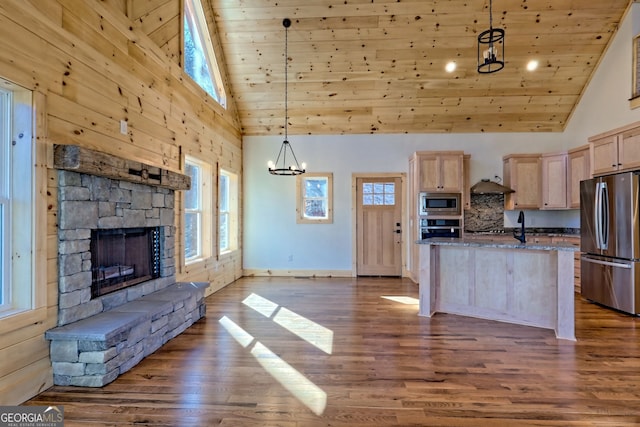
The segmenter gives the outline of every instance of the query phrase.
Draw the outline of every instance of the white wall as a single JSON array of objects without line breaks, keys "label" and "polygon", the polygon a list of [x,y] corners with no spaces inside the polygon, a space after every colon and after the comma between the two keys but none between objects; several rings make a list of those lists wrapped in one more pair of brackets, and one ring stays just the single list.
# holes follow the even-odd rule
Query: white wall
[{"label": "white wall", "polygon": [[[352,263],[351,183],[353,173],[408,172],[408,157],[417,150],[462,150],[471,155],[471,182],[497,175],[502,176],[502,156],[510,153],[553,152],[585,144],[591,135],[640,120],[640,109],[631,111],[628,102],[631,92],[631,62],[632,16],[639,17],[637,3],[632,13],[627,16],[564,133],[513,133],[378,135],[290,135],[289,139],[299,161],[307,163],[309,172],[332,172],[334,180],[334,224],[296,224],[296,211],[295,178],[268,175],[267,160],[274,160],[282,142],[282,136],[244,137],[244,268],[252,270],[299,271],[350,271]],[[563,212],[527,211],[527,227],[579,227],[579,217],[577,209]],[[517,212],[505,212],[505,227],[516,226]]]}]

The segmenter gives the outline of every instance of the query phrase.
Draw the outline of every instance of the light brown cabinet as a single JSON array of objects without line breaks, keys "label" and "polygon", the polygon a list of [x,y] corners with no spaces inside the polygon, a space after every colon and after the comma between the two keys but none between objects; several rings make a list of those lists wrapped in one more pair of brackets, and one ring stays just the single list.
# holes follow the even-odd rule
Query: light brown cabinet
[{"label": "light brown cabinet", "polygon": [[[418,207],[419,192],[440,192],[463,193],[462,198],[464,206],[469,202],[468,196],[464,194],[468,185],[468,178],[465,174],[463,161],[464,151],[419,151],[410,156],[409,161],[408,185],[409,189],[409,225],[411,230],[409,239],[413,242],[418,239],[419,220]],[[411,244],[409,248],[407,273],[417,283],[419,271],[419,249],[417,244]],[[461,225],[464,229],[462,215],[460,215]]]},{"label": "light brown cabinet", "polygon": [[584,145],[568,151],[567,160],[567,202],[569,208],[580,208],[580,181],[591,178],[590,165],[590,158],[589,145]]},{"label": "light brown cabinet", "polygon": [[541,156],[542,174],[542,200],[541,209],[566,209],[568,205],[567,200],[567,153],[546,153]]},{"label": "light brown cabinet", "polygon": [[471,208],[470,193],[471,195],[470,172],[470,155],[466,153],[463,157],[463,173],[464,181],[462,197],[463,199],[463,209],[467,210]]},{"label": "light brown cabinet", "polygon": [[505,210],[533,209],[539,209],[541,202],[541,154],[512,154],[503,157],[503,167],[504,185],[513,189],[516,192],[505,195]]},{"label": "light brown cabinet", "polygon": [[416,152],[419,165],[420,191],[461,193],[463,190],[463,151],[452,151],[450,152]]},{"label": "light brown cabinet", "polygon": [[604,175],[617,172],[636,169],[640,168],[640,121],[633,124],[601,134],[589,138],[590,148],[591,171],[593,176]]},{"label": "light brown cabinet", "polygon": [[[576,251],[574,254],[574,290],[577,294],[581,292],[581,287],[580,282],[581,280],[580,251]],[[556,236],[552,237],[552,243],[564,242],[572,244],[573,246],[580,247],[580,237],[578,236],[573,237],[569,236]]]}]

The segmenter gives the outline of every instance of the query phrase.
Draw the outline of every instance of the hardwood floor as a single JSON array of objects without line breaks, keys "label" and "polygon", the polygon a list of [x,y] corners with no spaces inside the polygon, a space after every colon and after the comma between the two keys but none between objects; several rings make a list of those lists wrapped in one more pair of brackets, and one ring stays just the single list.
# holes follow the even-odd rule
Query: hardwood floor
[{"label": "hardwood floor", "polygon": [[474,426],[640,426],[640,319],[602,308],[576,297],[576,342],[555,339],[553,331],[439,313],[431,319],[417,316],[417,306],[399,298],[417,298],[418,286],[407,280],[378,278],[340,279],[243,278],[207,299],[207,316],[102,390],[55,386],[24,404],[35,405],[64,405],[66,427],[82,425],[253,426]]}]

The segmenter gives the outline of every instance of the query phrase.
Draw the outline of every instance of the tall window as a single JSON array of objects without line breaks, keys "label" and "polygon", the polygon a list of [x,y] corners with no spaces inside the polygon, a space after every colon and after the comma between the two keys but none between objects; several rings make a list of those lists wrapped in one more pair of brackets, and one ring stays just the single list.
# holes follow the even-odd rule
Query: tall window
[{"label": "tall window", "polygon": [[0,273],[0,309],[6,308],[10,301],[10,266],[8,253],[10,252],[9,229],[10,231],[10,198],[9,185],[11,168],[10,157],[10,143],[11,121],[10,117],[11,105],[11,93],[0,89],[0,129],[1,133],[0,150],[0,260],[1,264]]},{"label": "tall window", "polygon": [[220,253],[229,252],[238,249],[238,197],[238,175],[220,168],[219,177],[219,249]]},{"label": "tall window", "polygon": [[332,173],[305,173],[307,174],[297,176],[297,193],[298,197],[297,210],[298,213],[297,218],[297,223],[332,223],[333,212],[332,203]]},{"label": "tall window", "polygon": [[5,316],[32,308],[33,280],[33,207],[34,203],[33,192],[34,178],[32,93],[27,90],[0,79],[0,316]]},{"label": "tall window", "polygon": [[222,106],[226,108],[226,96],[219,68],[216,59],[206,19],[200,0],[184,0],[184,29],[183,33],[184,57],[184,64],[185,72]]},{"label": "tall window", "polygon": [[211,168],[205,163],[191,157],[187,157],[185,161],[185,174],[191,178],[191,188],[184,195],[184,255],[186,264],[201,260],[211,255],[211,236]]}]

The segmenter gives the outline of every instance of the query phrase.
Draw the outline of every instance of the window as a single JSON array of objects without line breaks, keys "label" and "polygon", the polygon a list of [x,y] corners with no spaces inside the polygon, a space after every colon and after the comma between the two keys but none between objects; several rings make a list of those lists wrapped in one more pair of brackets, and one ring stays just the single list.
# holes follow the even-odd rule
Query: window
[{"label": "window", "polygon": [[332,197],[332,173],[305,173],[307,174],[297,176],[297,192],[298,196],[297,223],[332,223],[333,218]]},{"label": "window", "polygon": [[395,205],[395,182],[370,182],[368,183],[363,183],[363,196],[362,205]]},{"label": "window", "polygon": [[30,91],[0,79],[0,316],[7,316],[32,308],[34,281],[33,273],[34,269],[32,256],[34,235],[33,207],[34,203],[33,190],[35,169],[26,165],[34,165],[32,95]]},{"label": "window", "polygon": [[184,56],[184,68],[186,73],[199,85],[221,105],[226,108],[226,96],[219,68],[216,59],[206,19],[200,0],[184,0],[183,38]]},{"label": "window", "polygon": [[10,252],[9,229],[10,231],[10,199],[9,184],[11,168],[10,158],[11,104],[11,93],[4,90],[0,90],[0,129],[1,133],[0,152],[0,259],[2,263],[0,271],[0,308],[10,307],[10,295],[11,291],[10,282],[10,266],[8,253]]},{"label": "window", "polygon": [[185,174],[191,178],[191,186],[190,190],[184,192],[184,250],[185,264],[187,264],[207,258],[211,255],[211,168],[205,163],[190,157],[186,157],[185,162]]},{"label": "window", "polygon": [[238,175],[220,168],[219,177],[219,249],[220,254],[232,251],[238,249],[238,201],[239,197],[238,192]]}]

